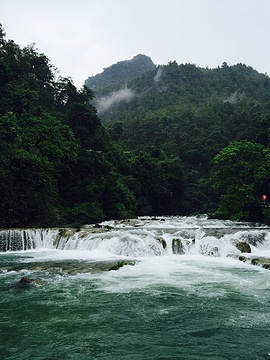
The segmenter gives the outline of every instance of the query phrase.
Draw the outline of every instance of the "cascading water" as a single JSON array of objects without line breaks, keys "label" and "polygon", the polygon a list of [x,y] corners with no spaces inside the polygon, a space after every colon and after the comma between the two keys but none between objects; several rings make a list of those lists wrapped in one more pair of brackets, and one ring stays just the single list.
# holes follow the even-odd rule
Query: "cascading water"
[{"label": "cascading water", "polygon": [[[82,230],[60,229],[0,230],[0,337],[0,359],[104,359],[108,360],[187,359],[270,359],[269,335],[270,315],[269,289],[270,285],[270,228],[261,225],[209,219],[205,216],[200,217],[142,218],[132,220],[104,222],[98,226],[85,226]],[[25,283],[19,281],[23,278],[31,280]]]},{"label": "cascading water", "polygon": [[140,219],[124,221],[106,222],[97,227],[89,226],[80,231],[61,229],[0,230],[0,252],[40,249],[56,250],[87,251],[91,258],[91,252],[98,251],[106,256],[115,255],[137,258],[149,256],[163,256],[173,254],[199,254],[207,256],[219,256],[223,257],[240,254],[239,250],[236,245],[240,242],[247,242],[254,253],[259,254],[262,250],[264,255],[269,256],[270,242],[269,228],[262,226],[258,226],[247,223],[239,223],[227,221],[211,220],[201,217],[179,217],[175,218]]},{"label": "cascading water", "polygon": [[14,229],[16,230],[4,230],[0,231],[0,252],[11,251],[15,251],[28,250],[38,248],[53,248],[55,239],[58,232],[51,230],[36,230],[30,229],[24,230],[20,230]]}]

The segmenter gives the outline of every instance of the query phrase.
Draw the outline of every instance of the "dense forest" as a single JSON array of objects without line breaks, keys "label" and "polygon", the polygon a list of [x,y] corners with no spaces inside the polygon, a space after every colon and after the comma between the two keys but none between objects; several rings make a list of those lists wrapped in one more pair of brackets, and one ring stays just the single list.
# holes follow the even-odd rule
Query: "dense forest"
[{"label": "dense forest", "polygon": [[[145,73],[135,79],[127,80],[123,89],[123,81],[116,83],[109,87],[100,82],[96,84],[97,97],[95,103],[100,112],[101,119],[114,139],[118,141],[124,148],[137,154],[142,151],[162,154],[169,158],[177,159],[182,165],[184,176],[184,190],[182,198],[183,212],[187,214],[194,213],[211,213],[219,217],[250,220],[263,219],[268,222],[268,209],[259,207],[262,194],[266,193],[269,198],[269,162],[268,158],[270,115],[270,78],[243,64],[228,66],[225,62],[216,69],[201,68],[191,64],[178,64],[174,61]],[[108,99],[117,99],[116,93],[126,90],[133,96],[127,101],[108,101]],[[219,166],[225,167],[226,161],[233,166],[228,173],[223,173],[224,184],[217,178],[221,172]],[[232,165],[230,159],[225,157],[227,147],[236,151]],[[243,173],[248,173],[254,168],[255,174],[244,177]],[[111,106],[104,110],[102,105],[105,100]],[[257,159],[256,152],[264,154],[265,158]],[[104,72],[99,75],[99,79],[109,74]]]},{"label": "dense forest", "polygon": [[[59,226],[67,225],[74,226],[110,219],[128,218],[140,215],[188,215],[192,213],[207,212],[219,217],[250,220],[263,192],[268,195],[270,160],[269,146],[270,108],[270,79],[250,68],[240,64],[230,67],[224,63],[221,68],[211,70],[198,68],[191,64],[179,65],[175,62],[156,67],[144,54],[133,58],[133,64],[121,62],[105,71],[107,79],[113,78],[112,70],[118,78],[105,82],[101,73],[94,89],[85,85],[77,89],[70,78],[57,77],[57,70],[44,54],[40,54],[33,44],[22,48],[11,40],[7,40],[4,31],[0,26],[0,185],[1,202],[0,209],[0,227]],[[267,206],[261,210],[266,222],[269,218]]]},{"label": "dense forest", "polygon": [[57,71],[44,54],[39,54],[36,48],[32,45],[22,48],[11,40],[7,40],[2,26],[0,32],[0,148],[0,180],[1,186],[0,227],[76,225],[98,222],[107,219],[115,219],[126,218],[145,214],[154,215],[182,213],[181,201],[184,188],[184,179],[182,165],[177,159],[169,158],[164,154],[153,154],[143,151],[136,154],[123,148],[112,137],[102,124],[95,108],[92,104],[94,92],[85,86],[78,91],[70,78],[56,77]]}]

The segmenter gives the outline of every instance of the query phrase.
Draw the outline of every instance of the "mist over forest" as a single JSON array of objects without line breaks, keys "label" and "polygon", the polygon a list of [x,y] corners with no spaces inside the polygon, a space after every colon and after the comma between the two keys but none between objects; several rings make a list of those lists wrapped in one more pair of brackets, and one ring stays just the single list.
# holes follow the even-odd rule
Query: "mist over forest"
[{"label": "mist over forest", "polygon": [[228,66],[225,62],[215,69],[201,68],[193,64],[178,64],[174,61],[157,67],[148,56],[140,54],[131,59],[114,64],[96,76],[87,78],[81,89],[75,87],[71,78],[58,77],[54,65],[32,45],[22,48],[11,40],[6,40],[4,29],[0,27],[0,94],[1,98],[0,109],[0,172],[1,186],[0,227],[79,225],[98,222],[108,219],[120,219],[141,216],[185,215],[207,213],[214,217],[269,222],[270,214],[267,206],[260,207],[262,194],[269,196],[270,153],[269,148],[270,106],[269,98],[270,88],[269,77],[244,64]]},{"label": "mist over forest", "polygon": [[[84,83],[91,88],[95,88],[95,103],[99,112],[101,120],[115,140],[126,149],[137,154],[144,152],[173,159],[182,165],[185,189],[181,198],[184,214],[199,213],[210,213],[215,217],[264,221],[268,221],[267,208],[261,209],[260,204],[262,194],[269,196],[269,168],[268,155],[257,163],[254,161],[256,148],[259,153],[268,154],[269,140],[269,99],[270,81],[268,75],[259,73],[251,67],[241,63],[230,66],[225,62],[213,69],[197,67],[193,64],[179,64],[175,61],[157,66],[152,61],[152,68],[142,72],[139,76],[133,77],[131,68],[129,75],[109,84],[105,81],[116,71],[120,74],[121,66],[125,67],[128,61],[124,61],[113,65],[97,76],[89,77]],[[226,161],[228,167],[234,166],[224,174],[227,183],[222,186],[216,177],[220,166],[225,167]],[[145,55],[137,55],[136,59],[141,61],[140,69],[144,68],[143,63],[151,64],[151,58]],[[236,159],[225,158],[226,148],[234,150]],[[255,173],[263,168],[264,176],[257,180]],[[106,108],[101,105],[108,99],[112,99]],[[252,169],[253,174],[247,177],[247,172]],[[225,155],[220,162],[220,152]],[[232,179],[231,189],[227,187]]]}]

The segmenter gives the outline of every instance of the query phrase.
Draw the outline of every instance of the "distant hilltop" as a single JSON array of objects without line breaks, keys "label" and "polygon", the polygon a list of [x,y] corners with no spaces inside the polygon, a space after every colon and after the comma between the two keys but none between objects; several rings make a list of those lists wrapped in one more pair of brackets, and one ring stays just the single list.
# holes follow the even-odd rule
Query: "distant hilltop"
[{"label": "distant hilltop", "polygon": [[130,60],[126,60],[118,62],[103,70],[103,72],[94,76],[89,77],[85,81],[85,85],[95,90],[109,86],[113,85],[111,84],[126,82],[135,78],[143,74],[148,71],[155,70],[156,66],[151,59],[151,58],[143,54],[138,54]]}]

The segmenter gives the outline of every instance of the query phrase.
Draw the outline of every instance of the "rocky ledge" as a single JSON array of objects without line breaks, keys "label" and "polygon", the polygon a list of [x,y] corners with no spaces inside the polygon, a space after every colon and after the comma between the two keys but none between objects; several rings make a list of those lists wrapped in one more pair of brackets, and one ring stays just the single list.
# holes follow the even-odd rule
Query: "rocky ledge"
[{"label": "rocky ledge", "polygon": [[[107,271],[117,270],[126,265],[133,265],[136,263],[132,260],[104,261],[99,261],[93,262],[78,260],[68,260],[60,262],[58,261],[53,262],[23,263],[23,270],[34,271],[44,271],[48,272],[52,274],[68,274],[73,275],[81,273],[90,273],[95,274]],[[0,268],[0,273],[3,273],[11,271],[22,271],[22,264],[17,264]],[[22,282],[25,283],[24,279],[22,277]]]},{"label": "rocky ledge", "polygon": [[268,269],[270,270],[270,258],[262,257],[252,256],[252,255],[250,256],[241,256],[240,255],[239,260],[245,262],[245,263],[249,263],[253,265],[260,266],[263,268]]}]

